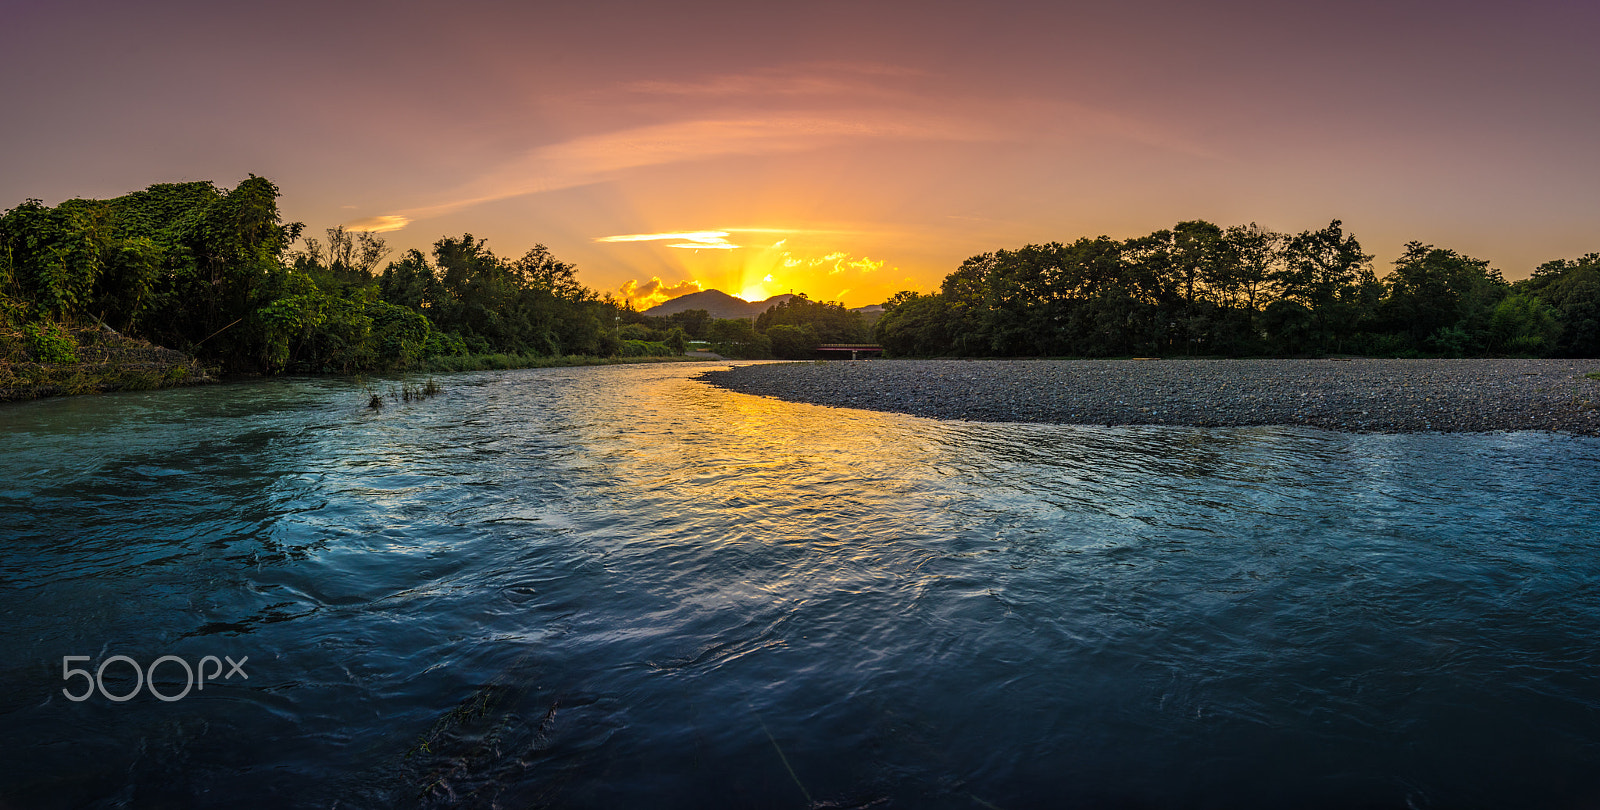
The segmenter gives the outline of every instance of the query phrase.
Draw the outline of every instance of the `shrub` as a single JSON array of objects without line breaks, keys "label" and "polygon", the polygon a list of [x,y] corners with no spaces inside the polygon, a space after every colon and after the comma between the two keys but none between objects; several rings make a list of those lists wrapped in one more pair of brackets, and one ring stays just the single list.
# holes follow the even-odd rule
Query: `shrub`
[{"label": "shrub", "polygon": [[47,321],[40,323],[28,323],[22,328],[36,362],[47,363],[78,363],[79,359],[76,351],[78,344],[71,334],[61,326],[52,322]]}]

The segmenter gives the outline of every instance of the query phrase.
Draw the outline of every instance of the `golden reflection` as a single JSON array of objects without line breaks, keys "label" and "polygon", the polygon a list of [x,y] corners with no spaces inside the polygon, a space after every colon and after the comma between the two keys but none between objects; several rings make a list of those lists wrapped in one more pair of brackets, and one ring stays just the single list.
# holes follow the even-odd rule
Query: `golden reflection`
[{"label": "golden reflection", "polygon": [[[740,538],[706,538],[707,543],[759,539],[763,542],[819,541],[815,518],[821,497],[838,507],[842,502],[858,502],[861,509],[878,510],[888,503],[916,500],[908,490],[927,488],[939,475],[928,452],[928,438],[947,429],[939,423],[910,416],[794,403],[732,392],[682,375],[656,379],[637,388],[628,413],[631,429],[609,435],[626,443],[627,451],[610,457],[608,469],[627,490],[670,492],[670,496],[652,500],[661,520],[694,521],[708,511],[739,516]],[[656,404],[642,411],[635,406],[640,400]],[[661,477],[665,470],[672,470],[670,482]]]}]

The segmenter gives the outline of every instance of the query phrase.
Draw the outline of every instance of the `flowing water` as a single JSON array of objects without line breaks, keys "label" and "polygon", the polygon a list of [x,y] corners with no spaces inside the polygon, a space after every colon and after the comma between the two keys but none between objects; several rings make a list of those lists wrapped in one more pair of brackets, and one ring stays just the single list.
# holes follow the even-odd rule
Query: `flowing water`
[{"label": "flowing water", "polygon": [[727,392],[694,380],[700,367],[674,364],[444,375],[442,395],[368,411],[362,383],[322,378],[37,402],[0,408],[0,806],[525,807],[1583,807],[1600,799],[1600,441],[1544,434],[1358,436],[1289,428],[1194,429],[975,424],[786,403]]}]

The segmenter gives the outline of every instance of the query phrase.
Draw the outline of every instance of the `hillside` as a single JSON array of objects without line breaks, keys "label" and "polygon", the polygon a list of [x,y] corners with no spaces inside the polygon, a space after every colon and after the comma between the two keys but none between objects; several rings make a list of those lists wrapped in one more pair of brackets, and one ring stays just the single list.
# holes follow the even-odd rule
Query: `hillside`
[{"label": "hillside", "polygon": [[[755,317],[775,305],[793,298],[793,294],[781,294],[759,302],[750,302],[715,289],[711,289],[675,298],[646,310],[642,314],[659,317],[695,309],[706,310],[714,318],[722,319]],[[849,309],[858,313],[870,321],[883,313],[883,305],[873,304]]]},{"label": "hillside", "polygon": [[724,319],[755,317],[775,305],[786,301],[794,296],[787,294],[778,295],[760,302],[749,302],[716,289],[711,289],[679,297],[644,311],[643,315],[664,316],[691,310],[706,310],[713,318]]}]

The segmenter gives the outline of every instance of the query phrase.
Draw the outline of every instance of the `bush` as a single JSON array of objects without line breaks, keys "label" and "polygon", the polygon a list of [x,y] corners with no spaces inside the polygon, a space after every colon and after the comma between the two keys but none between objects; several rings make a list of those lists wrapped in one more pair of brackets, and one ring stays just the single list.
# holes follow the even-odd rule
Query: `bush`
[{"label": "bush", "polygon": [[426,358],[465,356],[469,354],[466,343],[457,334],[431,331],[427,336],[422,355]]},{"label": "bush", "polygon": [[1544,355],[1551,353],[1556,347],[1561,328],[1555,312],[1535,296],[1518,293],[1506,297],[1493,311],[1490,323],[1491,343],[1493,348],[1514,353]]},{"label": "bush", "polygon": [[433,344],[431,327],[426,318],[416,311],[380,300],[374,300],[365,305],[365,313],[372,321],[372,339],[376,346],[378,356],[385,361],[409,366],[429,354],[429,349]]},{"label": "bush", "polygon": [[621,326],[617,333],[623,341],[635,341],[654,342],[660,340],[660,333],[641,324],[631,323]]},{"label": "bush", "polygon": [[79,359],[76,350],[78,346],[77,341],[61,326],[52,322],[46,321],[41,323],[28,323],[22,328],[30,349],[36,361],[42,363],[78,363]]},{"label": "bush", "polygon": [[664,343],[636,340],[622,340],[619,356],[626,357],[664,357],[673,356],[674,352]]}]

